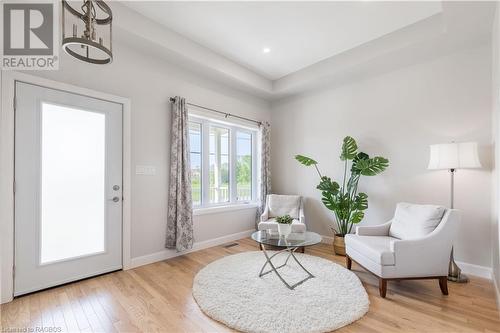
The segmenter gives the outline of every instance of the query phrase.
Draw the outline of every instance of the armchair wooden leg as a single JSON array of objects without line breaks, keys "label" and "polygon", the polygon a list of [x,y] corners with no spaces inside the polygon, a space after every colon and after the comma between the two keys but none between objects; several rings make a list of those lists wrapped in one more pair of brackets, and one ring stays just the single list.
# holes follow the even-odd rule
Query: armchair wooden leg
[{"label": "armchair wooden leg", "polygon": [[347,255],[346,256],[346,268],[349,270],[351,270],[352,262],[351,258]]},{"label": "armchair wooden leg", "polygon": [[444,277],[439,277],[439,283],[441,291],[443,295],[448,295],[447,278],[446,276],[442,276]]},{"label": "armchair wooden leg", "polygon": [[384,298],[386,297],[387,284],[387,280],[382,278],[379,278],[379,292],[381,297]]}]

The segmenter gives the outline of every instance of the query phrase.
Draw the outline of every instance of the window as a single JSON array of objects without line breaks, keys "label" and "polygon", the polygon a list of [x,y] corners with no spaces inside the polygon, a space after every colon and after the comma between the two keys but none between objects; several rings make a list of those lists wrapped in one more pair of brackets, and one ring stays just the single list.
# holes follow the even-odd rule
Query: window
[{"label": "window", "polygon": [[249,202],[255,200],[256,186],[255,176],[256,172],[256,130],[228,123],[190,115],[189,120],[189,132],[191,167],[192,197],[194,207],[207,207]]},{"label": "window", "polygon": [[197,206],[201,204],[202,189],[201,178],[201,173],[202,157],[201,153],[202,149],[201,127],[201,123],[190,122],[189,125],[190,155],[191,169],[192,196],[193,205]]},{"label": "window", "polygon": [[210,125],[209,150],[209,203],[220,203],[229,202],[229,129]]},{"label": "window", "polygon": [[238,132],[236,134],[236,179],[237,199],[238,201],[245,200],[252,200],[252,139],[252,134],[248,132]]}]

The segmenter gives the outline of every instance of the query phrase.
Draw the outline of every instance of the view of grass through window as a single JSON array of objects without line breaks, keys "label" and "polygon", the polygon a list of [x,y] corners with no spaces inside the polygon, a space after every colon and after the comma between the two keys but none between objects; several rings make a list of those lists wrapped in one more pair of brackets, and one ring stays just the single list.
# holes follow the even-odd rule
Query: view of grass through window
[{"label": "view of grass through window", "polygon": [[237,201],[246,201],[251,200],[252,196],[252,137],[251,133],[243,132],[237,132],[236,137],[236,153],[237,157],[236,164],[236,173]]},{"label": "view of grass through window", "polygon": [[214,126],[210,126],[209,143],[209,203],[220,203],[229,201],[229,129]]},{"label": "view of grass through window", "polygon": [[[201,206],[238,201],[252,201],[253,147],[253,137],[251,132],[232,127],[228,128],[211,124],[204,128],[202,119],[200,122],[194,121],[189,122],[192,198],[194,206]],[[203,139],[208,138],[208,152],[203,152]],[[208,168],[203,168],[204,154],[208,153]],[[207,177],[203,176],[204,170],[208,172]],[[202,132],[206,128],[209,135]],[[205,193],[207,202],[203,202],[204,198]],[[233,173],[235,180],[231,181]],[[234,169],[230,170],[232,163]],[[230,186],[231,182],[235,187]],[[234,152],[235,156],[230,155]]]},{"label": "view of grass through window", "polygon": [[201,123],[189,122],[189,129],[190,151],[191,173],[192,193],[192,197],[193,205],[197,206],[201,205],[201,198],[202,194],[201,181],[202,152],[202,148]]}]

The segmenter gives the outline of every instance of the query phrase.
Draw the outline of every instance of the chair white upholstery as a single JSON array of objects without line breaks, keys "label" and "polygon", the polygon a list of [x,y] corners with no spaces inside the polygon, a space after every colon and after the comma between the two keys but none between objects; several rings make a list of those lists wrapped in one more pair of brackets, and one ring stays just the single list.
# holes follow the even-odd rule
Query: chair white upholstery
[{"label": "chair white upholstery", "polygon": [[[345,240],[348,268],[350,268],[350,260],[353,260],[382,279],[380,283],[386,283],[382,280],[421,278],[439,278],[442,292],[447,295],[446,279],[451,252],[460,217],[459,211],[431,205],[417,205],[401,203],[397,207],[395,217],[390,221],[384,224],[375,226],[358,226],[355,234],[349,234],[345,236]],[[398,234],[404,235],[405,239],[396,238],[391,235],[395,223],[399,223],[396,229]],[[440,219],[434,228],[430,228],[437,215]],[[403,230],[399,227],[412,223],[411,227],[407,226],[407,230]],[[415,213],[411,218],[407,217],[409,212]],[[408,233],[408,229],[414,233],[415,237]],[[383,293],[381,287],[381,295],[385,298],[385,289]]]},{"label": "chair white upholstery", "polygon": [[396,238],[385,236],[358,236],[349,238],[350,247],[356,251],[357,253],[361,253],[368,259],[379,265],[395,265],[395,258],[394,253],[391,249],[391,244]]},{"label": "chair white upholstery", "polygon": [[258,230],[265,230],[269,229],[274,230],[278,230],[278,224],[276,221],[276,217],[285,215],[289,215],[293,218],[292,227],[292,232],[306,232],[306,226],[303,205],[303,201],[300,196],[292,195],[281,195],[271,194],[267,196],[265,209],[260,219],[258,226]]}]

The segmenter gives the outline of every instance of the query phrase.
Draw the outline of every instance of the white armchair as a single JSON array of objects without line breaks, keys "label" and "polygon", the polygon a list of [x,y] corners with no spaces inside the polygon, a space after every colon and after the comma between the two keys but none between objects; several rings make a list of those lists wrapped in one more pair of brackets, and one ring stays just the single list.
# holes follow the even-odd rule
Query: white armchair
[{"label": "white armchair", "polygon": [[291,227],[293,232],[305,232],[306,228],[303,205],[303,201],[301,196],[293,195],[281,195],[271,194],[267,196],[265,209],[260,219],[258,226],[258,230],[266,230],[270,229],[274,230],[278,230],[278,224],[276,221],[276,217],[286,215],[290,215],[293,219]]},{"label": "white armchair", "polygon": [[459,211],[438,206],[430,205],[417,205],[399,202],[392,220],[384,224],[375,226],[358,226],[355,234],[350,234],[345,236],[346,252],[346,265],[349,270],[353,260],[361,266],[379,277],[379,289],[381,297],[386,297],[387,280],[418,279],[438,279],[441,290],[444,295],[448,295],[447,282],[448,268],[450,256],[460,217]]}]

